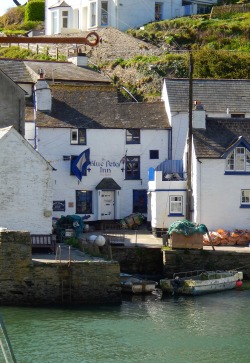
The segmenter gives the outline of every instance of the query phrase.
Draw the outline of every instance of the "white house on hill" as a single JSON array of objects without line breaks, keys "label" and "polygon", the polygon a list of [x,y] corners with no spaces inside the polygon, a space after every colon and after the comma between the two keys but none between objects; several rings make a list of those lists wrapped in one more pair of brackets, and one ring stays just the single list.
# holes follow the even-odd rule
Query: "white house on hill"
[{"label": "white house on hill", "polygon": [[208,12],[212,5],[216,4],[218,0],[172,0],[174,1],[164,0],[159,1],[151,0],[126,0],[122,1],[114,0],[65,0],[45,0],[45,31],[47,35],[62,33],[72,33],[78,31],[86,31],[109,26],[124,31],[130,28],[137,28],[147,23],[200,13]]}]

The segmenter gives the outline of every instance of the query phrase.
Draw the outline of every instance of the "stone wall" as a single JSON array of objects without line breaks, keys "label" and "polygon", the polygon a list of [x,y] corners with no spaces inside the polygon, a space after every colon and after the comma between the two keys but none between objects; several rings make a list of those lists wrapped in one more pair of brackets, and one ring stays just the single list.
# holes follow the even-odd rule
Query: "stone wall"
[{"label": "stone wall", "polygon": [[161,248],[152,248],[146,247],[148,248],[138,247],[118,247],[112,246],[112,259],[118,261],[120,265],[121,271],[132,274],[160,275],[163,271],[163,260]]},{"label": "stone wall", "polygon": [[32,261],[30,236],[28,232],[2,231],[0,234],[0,304],[9,305],[49,305],[54,304],[61,305],[102,304],[121,303],[120,278],[120,267],[118,262],[110,261],[88,261],[67,263],[51,261],[42,262]]},{"label": "stone wall", "polygon": [[216,250],[215,251],[195,250],[169,250],[167,251],[163,251],[164,276],[168,277],[172,277],[173,273],[183,271],[188,271],[200,269],[209,270],[222,270],[237,269],[243,271],[244,279],[250,280],[250,254],[241,252],[220,251]]}]

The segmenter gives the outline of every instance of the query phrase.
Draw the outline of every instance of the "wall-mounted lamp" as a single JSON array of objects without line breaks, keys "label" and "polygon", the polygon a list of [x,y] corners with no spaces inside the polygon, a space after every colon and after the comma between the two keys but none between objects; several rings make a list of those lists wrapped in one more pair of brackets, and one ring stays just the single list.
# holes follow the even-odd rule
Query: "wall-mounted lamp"
[{"label": "wall-mounted lamp", "polygon": [[122,167],[121,170],[123,173],[125,169]]}]

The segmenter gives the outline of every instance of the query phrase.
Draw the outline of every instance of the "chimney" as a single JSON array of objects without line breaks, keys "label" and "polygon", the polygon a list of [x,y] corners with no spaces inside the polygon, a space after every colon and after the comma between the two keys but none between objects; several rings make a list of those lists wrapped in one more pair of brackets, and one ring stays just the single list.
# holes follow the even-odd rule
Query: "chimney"
[{"label": "chimney", "polygon": [[206,129],[206,113],[202,104],[201,105],[201,101],[194,101],[193,106],[192,124],[193,128],[202,129]]},{"label": "chimney", "polygon": [[39,69],[38,73],[40,77],[34,87],[35,97],[35,105],[36,111],[44,111],[51,112],[52,104],[52,100],[51,91],[49,86],[45,79],[44,80],[45,73],[43,69]]},{"label": "chimney", "polygon": [[87,57],[86,53],[82,52],[82,51],[80,48],[76,47],[72,47],[68,52],[68,61],[76,65],[76,66],[83,67],[88,67],[88,57]]}]

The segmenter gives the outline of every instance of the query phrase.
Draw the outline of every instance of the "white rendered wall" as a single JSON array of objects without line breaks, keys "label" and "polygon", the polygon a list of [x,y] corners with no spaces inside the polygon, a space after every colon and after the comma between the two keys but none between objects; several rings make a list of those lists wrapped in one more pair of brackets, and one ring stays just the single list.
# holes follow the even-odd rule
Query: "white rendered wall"
[{"label": "white rendered wall", "polygon": [[[148,181],[148,186],[150,195],[151,205],[151,228],[167,228],[174,222],[185,218],[186,194],[186,181],[162,181],[162,171],[155,171],[155,181]],[[183,216],[176,216],[170,215],[169,199],[170,196],[182,196],[183,200]]]},{"label": "white rendered wall", "polygon": [[0,156],[0,201],[1,205],[0,212],[0,226],[5,227],[11,230],[24,230],[34,234],[50,234],[52,230],[52,188],[51,175],[52,171],[48,164],[25,140],[18,137],[13,133],[9,133],[5,140],[0,140],[1,149]]},{"label": "white rendered wall", "polygon": [[[123,129],[87,129],[87,145],[70,145],[70,129],[38,129],[38,150],[53,166],[57,170],[53,172],[53,200],[65,200],[66,204],[66,208],[65,212],[53,212],[53,217],[76,213],[75,204],[75,190],[89,190],[93,191],[93,213],[89,221],[98,220],[98,200],[96,187],[102,179],[106,177],[113,178],[121,188],[119,197],[119,201],[114,201],[117,205],[117,209],[120,208],[119,218],[122,218],[132,213],[133,189],[148,189],[148,168],[155,167],[167,158],[168,144],[167,146],[168,134],[168,130],[141,130],[141,144],[125,144],[126,131]],[[83,175],[81,183],[75,176],[70,176],[70,160],[63,162],[63,156],[78,155],[89,147],[90,149],[91,170],[85,178]],[[140,180],[125,180],[125,172],[120,169],[125,166],[120,161],[125,155],[127,151],[127,156],[140,156]],[[149,159],[149,150],[159,150],[159,159]],[[68,203],[73,203],[71,208]]]},{"label": "white rendered wall", "polygon": [[[137,28],[147,23],[155,21],[155,0],[136,0],[138,1],[130,0],[110,0],[108,3],[108,26],[111,26],[123,31],[127,30],[129,28]],[[73,32],[78,28],[82,30],[91,30],[90,21],[90,1],[86,0],[68,0],[67,4],[73,8],[65,8],[63,9],[69,11],[69,23],[68,32]],[[170,1],[166,0],[159,1],[163,4],[162,13],[162,19],[171,19],[180,16],[182,11],[182,0],[176,0]],[[46,35],[52,34],[52,18],[51,14],[52,10],[48,10],[48,8],[55,4],[55,0],[46,0],[45,13],[45,31]],[[97,8],[97,27],[101,27],[101,0],[96,0]],[[61,8],[52,9],[58,12],[58,18],[59,26],[58,28],[59,34],[62,30],[60,16],[59,16]],[[79,22],[75,20],[74,13],[75,10],[79,10]],[[63,32],[67,32],[65,28]]]},{"label": "white rendered wall", "polygon": [[196,205],[198,209],[195,222],[204,223],[209,230],[216,230],[220,228],[223,228],[227,230],[233,230],[237,228],[249,229],[250,223],[250,214],[249,209],[244,208],[240,208],[241,189],[249,189],[250,181],[250,175],[224,175],[225,165],[225,160],[214,159],[216,160],[201,159],[201,163],[197,167],[197,189],[197,197]]}]

